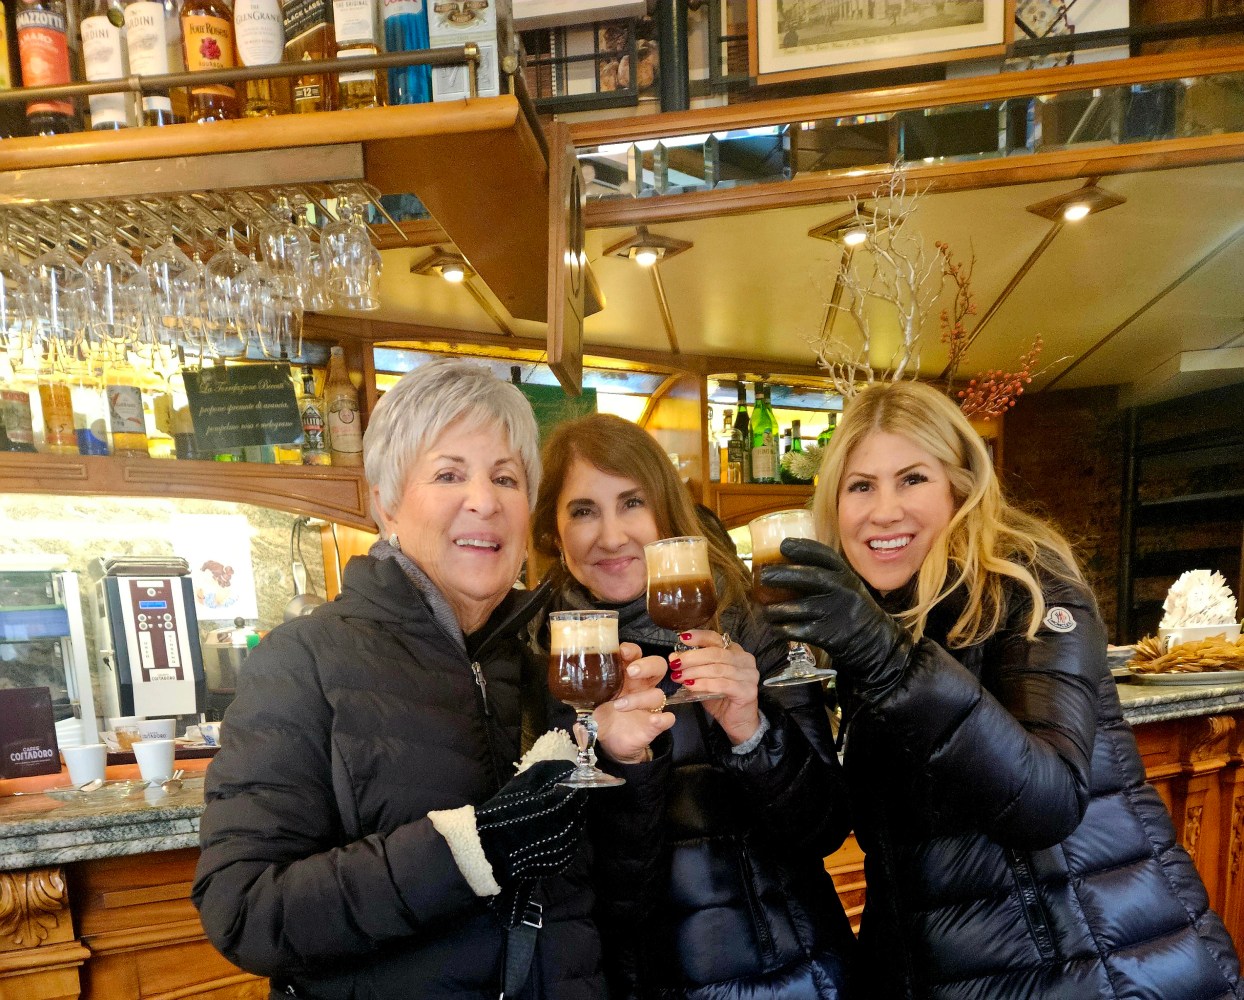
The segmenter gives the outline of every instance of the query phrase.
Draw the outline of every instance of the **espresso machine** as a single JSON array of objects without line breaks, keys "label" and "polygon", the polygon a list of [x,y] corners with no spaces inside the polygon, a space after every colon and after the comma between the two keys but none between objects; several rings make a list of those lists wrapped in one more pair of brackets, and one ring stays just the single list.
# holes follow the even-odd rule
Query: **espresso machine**
[{"label": "espresso machine", "polygon": [[78,574],[69,570],[67,555],[7,555],[0,558],[0,683],[9,687],[47,687],[50,692],[59,745],[73,746],[98,742],[98,722],[81,605]]},{"label": "espresso machine", "polygon": [[126,557],[106,556],[91,563],[99,656],[101,696],[106,716],[135,715],[145,717],[197,716],[205,701],[205,681],[191,576],[186,560],[175,557]]}]

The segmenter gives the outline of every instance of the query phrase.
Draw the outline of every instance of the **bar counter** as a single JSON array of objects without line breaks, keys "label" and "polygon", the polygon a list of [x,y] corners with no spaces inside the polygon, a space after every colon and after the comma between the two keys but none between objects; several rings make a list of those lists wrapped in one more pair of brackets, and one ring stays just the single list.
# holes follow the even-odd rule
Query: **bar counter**
[{"label": "bar counter", "polygon": [[[203,802],[203,775],[192,771],[179,790],[139,789],[124,794],[94,793],[66,803],[41,794],[0,797],[0,1000],[18,996],[25,1000],[142,998],[146,1000],[262,1000],[268,996],[266,982],[241,972],[216,953],[205,938],[189,896],[197,854],[198,825]],[[1149,779],[1170,808],[1182,841],[1197,863],[1214,903],[1238,943],[1244,926],[1244,893],[1241,889],[1244,827],[1244,684],[1150,685],[1122,683],[1119,689],[1126,719],[1134,725]],[[850,915],[857,919],[864,891],[861,859],[853,840],[826,861]]]}]

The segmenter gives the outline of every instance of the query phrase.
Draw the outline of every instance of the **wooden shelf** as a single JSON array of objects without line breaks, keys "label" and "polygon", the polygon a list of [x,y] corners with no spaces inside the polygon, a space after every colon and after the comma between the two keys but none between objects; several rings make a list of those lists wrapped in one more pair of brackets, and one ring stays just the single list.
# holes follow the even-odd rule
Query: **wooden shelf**
[{"label": "wooden shelf", "polygon": [[738,527],[765,513],[806,506],[812,495],[813,487],[809,485],[765,484],[732,484],[708,483],[705,489],[705,504],[716,512],[728,528]]},{"label": "wooden shelf", "polygon": [[0,143],[0,205],[21,201],[79,199],[115,195],[365,179],[385,194],[414,193],[505,307],[515,318],[538,321],[547,319],[548,168],[540,137],[513,95],[469,100],[244,120],[7,139]]},{"label": "wooden shelf", "polygon": [[179,497],[254,504],[274,509],[321,518],[353,527],[375,530],[370,517],[367,486],[360,468],[346,468],[107,457],[66,456],[0,452],[0,481],[4,492],[32,494]]}]

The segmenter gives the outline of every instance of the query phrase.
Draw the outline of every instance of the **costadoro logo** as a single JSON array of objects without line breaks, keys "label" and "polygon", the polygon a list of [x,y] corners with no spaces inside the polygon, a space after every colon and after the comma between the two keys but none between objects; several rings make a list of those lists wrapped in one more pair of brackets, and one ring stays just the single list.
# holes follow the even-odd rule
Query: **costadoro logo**
[{"label": "costadoro logo", "polygon": [[1073,631],[1076,627],[1076,622],[1073,616],[1066,608],[1059,606],[1049,607],[1043,620],[1045,625],[1054,632],[1067,633]]}]

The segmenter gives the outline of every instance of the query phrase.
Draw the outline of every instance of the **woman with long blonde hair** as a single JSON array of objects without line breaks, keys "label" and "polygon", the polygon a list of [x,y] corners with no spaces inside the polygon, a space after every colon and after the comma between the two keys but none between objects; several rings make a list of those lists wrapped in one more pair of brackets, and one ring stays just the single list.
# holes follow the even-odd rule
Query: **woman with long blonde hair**
[{"label": "woman with long blonde hair", "polygon": [[1239,961],[1156,792],[1150,786],[1105,660],[1106,632],[1068,544],[1056,530],[1005,500],[982,442],[954,403],[929,386],[906,382],[869,386],[848,405],[823,462],[814,504],[821,541],[786,540],[781,551],[793,565],[765,567],[763,583],[798,591],[799,598],[768,608],[770,618],[788,638],[815,644],[833,656],[844,713],[845,756],[856,835],[866,854],[867,895],[861,930],[861,982],[880,998],[1088,1000],[1095,997],[1206,1000],[1241,996]]}]

